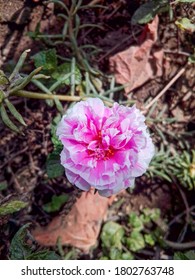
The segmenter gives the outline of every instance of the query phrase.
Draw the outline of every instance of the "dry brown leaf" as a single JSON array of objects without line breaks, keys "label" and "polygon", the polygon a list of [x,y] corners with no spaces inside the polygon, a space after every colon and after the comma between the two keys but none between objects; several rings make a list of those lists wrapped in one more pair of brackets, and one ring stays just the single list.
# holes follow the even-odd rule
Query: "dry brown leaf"
[{"label": "dry brown leaf", "polygon": [[112,202],[114,198],[114,195],[110,198],[102,197],[98,193],[94,194],[94,189],[92,189],[88,192],[83,192],[81,196],[74,205],[68,215],[64,217],[60,216],[56,217],[52,221],[47,227],[43,228],[39,227],[32,233],[34,237],[41,245],[48,246],[52,246],[56,245],[57,240],[60,236],[61,244],[64,245],[71,245],[78,248],[84,250],[82,251],[88,252],[91,247],[95,245],[100,231],[101,224],[106,215],[108,207]]},{"label": "dry brown leaf", "polygon": [[153,21],[146,26],[140,38],[141,42],[139,46],[131,46],[126,50],[119,53],[115,55],[110,58],[110,68],[115,74],[116,81],[121,84],[129,84],[125,88],[125,92],[128,93],[134,89],[140,86],[150,79],[162,75],[163,50],[153,51],[152,52],[152,48],[155,43],[157,39],[158,20],[158,16],[156,16]]}]

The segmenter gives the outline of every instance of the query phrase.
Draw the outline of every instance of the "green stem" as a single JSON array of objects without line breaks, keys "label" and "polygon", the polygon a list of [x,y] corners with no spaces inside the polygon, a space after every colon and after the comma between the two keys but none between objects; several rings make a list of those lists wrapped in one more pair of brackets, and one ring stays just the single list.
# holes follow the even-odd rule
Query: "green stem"
[{"label": "green stem", "polygon": [[44,35],[40,34],[42,35],[37,35],[37,38],[42,38],[57,39],[62,39],[63,37],[63,35],[61,34],[52,34],[54,35],[42,34]]},{"label": "green stem", "polygon": [[[15,91],[14,96],[15,96],[27,98],[38,99],[47,100],[45,99],[49,99],[56,100],[54,99],[58,98],[58,100],[70,102],[77,102],[88,99],[90,97],[94,97],[94,95],[82,96],[84,97],[76,96],[58,95],[45,94],[36,92],[32,92],[23,90],[20,90],[16,92]],[[105,100],[105,98],[100,96],[98,97],[103,100],[104,103],[108,106],[112,107],[113,105],[113,103],[109,101]]]},{"label": "green stem", "polygon": [[44,93],[33,92],[22,90],[20,90],[14,93],[15,97],[16,96],[28,98],[37,99],[41,99],[45,100],[48,99],[55,100],[55,98],[57,98],[62,101],[80,101],[87,98],[77,96],[73,96],[59,95],[43,94]]},{"label": "green stem", "polygon": [[70,92],[71,96],[74,96],[75,90],[75,59],[73,56],[71,63],[71,94]]},{"label": "green stem", "polygon": [[72,3],[68,16],[68,30],[69,36],[71,43],[72,48],[80,65],[87,71],[91,71],[90,70],[88,66],[85,62],[85,61],[82,56],[78,47],[74,32],[73,24],[74,16],[75,7],[74,3]]},{"label": "green stem", "polygon": [[22,89],[29,83],[30,83],[33,77],[34,76],[38,74],[42,69],[42,67],[38,67],[38,68],[31,72],[22,83],[17,86],[13,88],[9,91],[9,95],[14,95],[12,94]]}]

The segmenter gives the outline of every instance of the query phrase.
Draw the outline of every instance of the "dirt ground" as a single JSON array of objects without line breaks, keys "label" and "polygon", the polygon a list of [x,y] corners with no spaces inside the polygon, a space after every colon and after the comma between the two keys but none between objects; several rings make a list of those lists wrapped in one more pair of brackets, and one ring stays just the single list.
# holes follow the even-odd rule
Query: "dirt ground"
[{"label": "dirt ground", "polygon": [[[0,259],[7,258],[11,239],[18,228],[27,222],[31,222],[35,225],[46,226],[58,213],[49,215],[42,211],[41,205],[48,202],[53,194],[57,195],[63,192],[72,194],[71,198],[61,211],[67,214],[81,193],[68,183],[65,178],[54,179],[46,181],[47,177],[45,167],[47,155],[53,150],[50,133],[50,124],[56,113],[55,108],[49,108],[45,101],[20,99],[13,98],[13,103],[23,115],[27,125],[23,135],[16,135],[0,122],[0,181],[7,180],[9,188],[0,197],[0,201],[8,200],[14,197],[19,197],[28,203],[28,207],[21,211],[16,218],[11,218],[11,229],[0,233]],[[33,32],[40,21],[40,31],[47,33],[54,33],[62,27],[55,16],[57,12],[52,3],[45,5],[41,1],[25,0],[12,0],[6,1],[0,0],[0,67],[6,70],[18,59],[22,51],[26,49],[31,49],[31,56],[43,48],[43,42],[38,43],[28,36],[28,32]],[[128,27],[132,15],[139,5],[138,1],[133,1],[133,5],[129,5],[129,1],[105,1],[109,10],[101,14],[97,11],[87,10],[80,15],[83,22],[102,23],[105,28],[80,32],[78,39],[80,45],[87,43],[100,47],[103,51],[92,58],[93,64],[98,66],[102,71],[109,74],[108,63],[110,57],[136,43],[139,35],[143,27],[136,27],[135,30]],[[187,62],[187,54],[192,51],[193,45],[189,43],[189,36],[179,31],[173,22],[167,23],[167,16],[161,16],[158,34],[159,38],[155,47],[164,49],[164,62],[163,75],[147,82],[141,87],[134,90],[131,96],[126,96],[123,100],[134,99],[138,107],[142,107],[146,100],[150,100],[156,96]],[[164,218],[168,216],[170,220],[177,214],[186,208],[181,194],[175,185],[157,179],[153,180],[144,175],[136,181],[134,192],[126,192],[115,198],[115,204],[123,198],[123,202],[119,208],[112,206],[107,214],[107,218],[116,220],[132,211],[138,211],[144,207],[155,208],[160,208]],[[187,132],[193,131],[195,127],[195,101],[194,94],[195,90],[194,65],[189,65],[182,77],[177,80],[160,100],[152,115],[153,119],[164,109],[166,117],[176,117],[179,122],[167,125],[164,129],[178,135]],[[163,139],[156,133],[157,129],[155,123],[147,123],[152,131],[155,145],[159,146]],[[177,150],[177,141],[167,134],[167,138]],[[185,194],[190,204],[194,204],[194,198],[186,192]],[[62,56],[69,53],[59,45],[59,52]],[[33,67],[33,63],[24,66],[27,71]],[[188,142],[193,146],[193,138],[186,136]],[[5,217],[1,224],[5,223],[11,217]],[[28,87],[33,90],[33,86]],[[171,232],[171,237],[175,234]],[[85,258],[90,256],[81,256]]]}]

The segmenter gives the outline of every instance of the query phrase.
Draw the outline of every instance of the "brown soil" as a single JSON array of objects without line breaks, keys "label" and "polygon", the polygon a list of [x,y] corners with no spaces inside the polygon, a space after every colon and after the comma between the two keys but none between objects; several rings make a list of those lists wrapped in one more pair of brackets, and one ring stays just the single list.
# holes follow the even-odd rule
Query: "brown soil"
[{"label": "brown soil", "polygon": [[[55,108],[49,108],[44,101],[34,101],[13,99],[14,103],[21,112],[27,124],[27,128],[23,131],[24,135],[17,136],[0,122],[0,131],[1,135],[0,144],[0,181],[7,180],[9,187],[7,191],[0,195],[0,200],[6,197],[10,199],[15,196],[19,196],[29,203],[29,207],[17,215],[17,220],[13,218],[11,222],[12,229],[7,236],[5,232],[1,232],[0,251],[0,258],[7,258],[10,241],[17,228],[25,223],[30,222],[45,225],[56,215],[49,215],[43,212],[41,205],[49,201],[52,195],[64,192],[72,192],[72,198],[62,211],[68,212],[79,194],[64,178],[46,181],[45,163],[48,153],[52,151],[52,145],[50,139],[50,124],[56,113]],[[41,31],[48,32],[57,28],[53,4],[47,6],[42,4],[42,1],[22,0],[12,0],[6,1],[0,0],[0,66],[6,67],[6,63],[12,60],[16,61],[23,50],[30,48],[33,54],[43,48],[42,43],[38,44],[30,39],[26,32],[35,30],[37,23],[41,22]],[[121,6],[117,9],[117,1],[108,1],[109,9],[101,14],[90,12],[82,15],[84,21],[101,22],[105,25],[103,30],[88,30],[88,34],[82,31],[78,39],[80,44],[84,43],[93,44],[104,49],[99,55],[93,58],[93,63],[99,66],[103,72],[108,71],[107,67],[109,56],[127,48],[137,40],[137,36],[131,36],[135,30],[129,30],[129,24],[130,18],[133,12],[123,0]],[[156,207],[160,208],[164,217],[171,219],[178,210],[178,204],[184,205],[180,194],[175,186],[158,181],[152,182],[145,177],[137,180],[135,190],[131,193],[123,193],[116,198],[116,202],[122,199],[124,200],[120,208],[114,206],[109,209],[108,219],[120,220],[120,217],[134,211],[138,211],[145,207],[152,208]],[[150,81],[134,91],[131,97],[136,101],[138,106],[157,95],[187,61],[186,53],[190,52],[192,48],[188,40],[188,35],[185,39],[173,23],[166,24],[167,20],[166,16],[160,20],[158,47],[162,47],[165,52],[164,60],[166,66],[162,77]],[[152,116],[155,118],[166,105],[166,117],[177,117],[178,123],[169,125],[164,129],[178,134],[194,130],[195,120],[194,111],[195,107],[194,90],[195,92],[194,69],[191,64],[187,69],[182,77],[170,88],[159,102]],[[154,134],[154,142],[158,146],[162,140],[156,132],[156,124],[150,124],[150,128]],[[177,140],[173,139],[167,134],[167,138],[177,149]],[[5,224],[11,217],[7,217],[0,223]],[[183,211],[184,206],[182,206],[179,212]],[[67,51],[62,49],[62,55]],[[119,41],[124,42],[117,46]],[[130,40],[124,40],[129,36]],[[111,16],[111,12],[115,11]],[[117,93],[115,99],[117,100]]]}]

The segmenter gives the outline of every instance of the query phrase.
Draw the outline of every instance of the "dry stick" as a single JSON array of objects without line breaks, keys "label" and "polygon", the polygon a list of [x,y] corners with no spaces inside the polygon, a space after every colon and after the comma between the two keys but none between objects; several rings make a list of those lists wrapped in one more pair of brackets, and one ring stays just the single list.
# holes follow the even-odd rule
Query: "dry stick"
[{"label": "dry stick", "polygon": [[171,80],[158,95],[146,106],[145,107],[146,112],[162,95],[170,88],[181,75],[185,72],[186,68],[187,67],[183,67]]},{"label": "dry stick", "polygon": [[172,51],[167,49],[167,51],[165,48],[164,53],[167,53],[179,55],[183,55],[189,57],[190,55],[191,54],[186,52],[180,51]]},{"label": "dry stick", "polygon": [[92,6],[102,1],[103,0],[92,0],[88,5],[88,6]]},{"label": "dry stick", "polygon": [[186,208],[186,221],[189,225],[190,221],[190,210],[188,202],[186,196],[184,192],[177,183],[176,185],[177,187],[183,200],[184,204]]},{"label": "dry stick", "polygon": [[[168,226],[170,229],[170,225],[171,226],[175,223],[179,221],[186,213],[186,211],[189,211],[187,210],[185,210],[176,216],[169,222]],[[189,210],[191,214],[193,213],[191,212],[195,209],[195,205],[191,207],[190,206]],[[166,240],[167,235],[168,237],[169,232],[167,231],[164,237]]]},{"label": "dry stick", "polygon": [[9,159],[5,161],[1,166],[0,164],[0,170],[4,170],[2,169],[8,164],[19,155],[25,152],[28,148],[28,146],[25,147],[25,148],[21,150],[16,153],[11,157],[10,155],[9,158]]},{"label": "dry stick", "polygon": [[172,249],[183,250],[195,248],[195,241],[190,242],[182,243],[173,242],[168,240],[164,240],[164,241],[168,246],[174,248]]},{"label": "dry stick", "polygon": [[14,188],[15,188],[17,192],[21,194],[23,191],[22,187],[21,187],[19,182],[18,181],[18,180],[13,171],[10,164],[9,163],[8,169],[11,174],[12,178],[14,182]]}]

